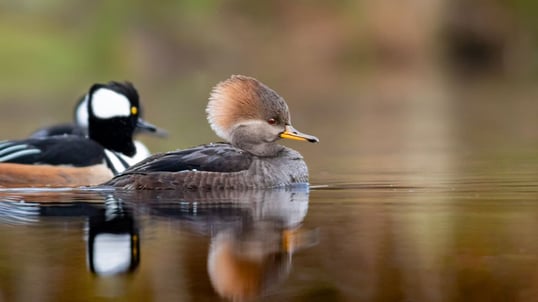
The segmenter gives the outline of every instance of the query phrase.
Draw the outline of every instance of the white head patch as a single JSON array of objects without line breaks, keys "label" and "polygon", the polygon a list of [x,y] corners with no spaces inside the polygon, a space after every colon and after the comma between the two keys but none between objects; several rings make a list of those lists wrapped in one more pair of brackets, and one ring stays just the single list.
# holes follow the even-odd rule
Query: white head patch
[{"label": "white head patch", "polygon": [[112,90],[105,88],[101,88],[94,92],[92,98],[91,108],[95,116],[102,119],[106,119],[116,117],[125,117],[130,116],[131,110],[131,105],[129,99],[125,96]]},{"label": "white head patch", "polygon": [[84,128],[88,128],[88,112],[87,107],[88,99],[88,95],[86,94],[83,101],[79,103],[79,104],[76,109],[75,115],[77,125]]}]

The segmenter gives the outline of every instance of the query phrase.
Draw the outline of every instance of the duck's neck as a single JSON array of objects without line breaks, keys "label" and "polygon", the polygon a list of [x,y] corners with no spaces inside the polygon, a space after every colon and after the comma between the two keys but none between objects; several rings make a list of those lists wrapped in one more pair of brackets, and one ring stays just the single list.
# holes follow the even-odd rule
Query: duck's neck
[{"label": "duck's neck", "polygon": [[275,157],[284,147],[274,142],[270,143],[266,143],[250,144],[247,142],[242,141],[242,142],[232,143],[232,145],[236,147],[246,151],[254,155],[261,157]]},{"label": "duck's neck", "polygon": [[246,151],[254,155],[262,157],[273,157],[277,155],[284,147],[276,143],[276,141],[273,136],[267,137],[261,137],[246,127],[239,127],[233,130],[231,134],[229,140],[232,145],[236,147]]},{"label": "duck's neck", "polygon": [[97,142],[107,149],[122,153],[128,156],[132,156],[137,152],[133,142],[131,132],[133,131],[124,130],[125,128],[124,121],[112,119],[105,122],[101,121],[97,121],[90,118],[89,127],[89,138]]}]

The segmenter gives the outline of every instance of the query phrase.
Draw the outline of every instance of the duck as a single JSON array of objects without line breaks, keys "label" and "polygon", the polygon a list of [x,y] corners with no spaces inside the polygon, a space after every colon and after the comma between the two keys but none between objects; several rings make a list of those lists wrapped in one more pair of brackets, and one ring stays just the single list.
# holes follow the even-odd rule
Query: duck
[{"label": "duck", "polygon": [[255,78],[242,75],[232,75],[231,77],[217,84],[211,91],[206,109],[207,119],[211,128],[224,142],[206,144],[187,149],[182,149],[153,155],[123,171],[102,185],[129,190],[201,190],[205,191],[220,190],[234,190],[285,187],[300,185],[308,185],[308,168],[301,153],[278,143],[280,139],[284,139],[315,143],[320,142],[317,137],[300,132],[292,126],[290,113],[286,101],[275,91]]},{"label": "duck", "polygon": [[131,157],[137,152],[133,139],[135,129],[142,128],[148,131],[156,131],[156,127],[139,118],[139,94],[133,85],[129,82],[118,82],[112,81],[105,84],[97,83],[91,86],[88,93],[88,104],[86,108],[88,116],[88,136],[69,134],[56,135],[45,137],[0,141],[0,186],[9,187],[74,186],[95,185],[103,182],[120,172],[126,169],[129,165],[119,154]]},{"label": "duck", "polygon": [[[40,128],[30,134],[29,138],[40,138],[66,134],[70,135],[87,136],[88,132],[89,115],[87,110],[89,95],[86,94],[78,99],[74,109],[73,122],[56,124]],[[135,148],[136,152],[131,157],[121,153],[116,154],[131,166],[151,155],[149,148],[145,144],[138,140],[134,140]],[[152,127],[139,127],[135,128],[135,134],[144,133],[160,137],[166,137],[168,134],[166,130],[154,126]],[[143,112],[141,105],[138,110],[139,120],[144,124],[149,124],[142,118]],[[98,103],[101,105],[107,105],[104,103]]]}]

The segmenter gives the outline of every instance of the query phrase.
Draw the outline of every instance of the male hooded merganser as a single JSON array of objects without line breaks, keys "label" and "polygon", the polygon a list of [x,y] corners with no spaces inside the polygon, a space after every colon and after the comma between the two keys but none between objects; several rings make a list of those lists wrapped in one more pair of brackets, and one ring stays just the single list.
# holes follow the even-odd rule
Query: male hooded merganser
[{"label": "male hooded merganser", "polygon": [[108,179],[127,168],[130,165],[117,154],[133,156],[136,151],[132,136],[135,129],[139,127],[154,131],[155,127],[139,119],[139,96],[132,84],[128,83],[109,82],[108,84],[95,84],[89,89],[87,110],[88,114],[88,137],[77,135],[59,135],[50,137],[5,141],[0,142],[0,186],[71,186],[90,185],[100,183]]},{"label": "male hooded merganser", "polygon": [[201,190],[263,188],[279,187],[308,183],[308,170],[303,158],[298,152],[277,143],[280,138],[312,142],[319,142],[316,137],[298,132],[291,126],[290,115],[285,100],[272,89],[255,79],[247,76],[236,75],[214,86],[206,110],[209,123],[218,136],[224,139],[228,143],[214,143],[183,150],[173,151],[154,155],[131,167],[104,184],[125,189],[158,189]]},{"label": "male hooded merganser", "polygon": [[[80,98],[75,107],[74,112],[74,122],[57,124],[41,128],[37,130],[30,135],[30,138],[40,138],[66,134],[71,135],[88,136],[88,122],[89,124],[88,103],[89,95],[87,94]],[[119,153],[117,155],[130,165],[133,165],[151,155],[150,150],[141,142],[135,139],[135,154],[131,156]],[[135,134],[141,132],[152,134],[156,136],[163,137],[167,135],[167,131],[154,126],[152,127],[137,127],[135,130]],[[143,124],[148,124],[142,118],[142,107],[140,106],[138,110],[139,121]],[[98,106],[107,106],[107,103],[99,103]]]}]

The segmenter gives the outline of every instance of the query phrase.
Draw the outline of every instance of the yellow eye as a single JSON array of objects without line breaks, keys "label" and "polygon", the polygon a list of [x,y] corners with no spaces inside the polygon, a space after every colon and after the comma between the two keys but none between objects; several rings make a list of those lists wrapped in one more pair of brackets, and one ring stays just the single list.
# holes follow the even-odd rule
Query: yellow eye
[{"label": "yellow eye", "polygon": [[132,115],[136,115],[138,112],[137,106],[136,108],[134,105],[131,109],[131,111]]}]

